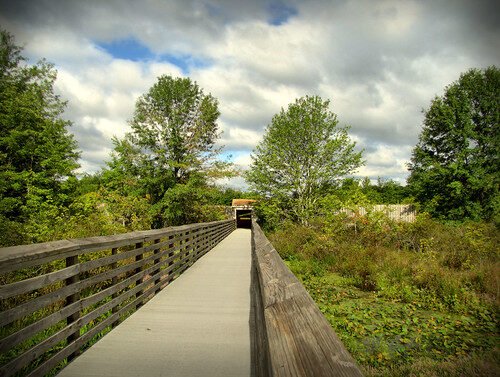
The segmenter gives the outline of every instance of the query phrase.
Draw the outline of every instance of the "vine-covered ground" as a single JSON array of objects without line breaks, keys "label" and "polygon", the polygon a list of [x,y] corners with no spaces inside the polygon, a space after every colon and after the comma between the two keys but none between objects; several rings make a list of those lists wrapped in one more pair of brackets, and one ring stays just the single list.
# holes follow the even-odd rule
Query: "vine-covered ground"
[{"label": "vine-covered ground", "polygon": [[288,225],[270,235],[271,241],[290,268],[303,283],[338,335],[368,376],[500,376],[499,325],[499,234],[495,226],[482,223],[445,225],[421,216],[414,224],[394,223],[378,215],[369,215],[361,219],[338,219],[336,224],[322,222],[308,226]]}]

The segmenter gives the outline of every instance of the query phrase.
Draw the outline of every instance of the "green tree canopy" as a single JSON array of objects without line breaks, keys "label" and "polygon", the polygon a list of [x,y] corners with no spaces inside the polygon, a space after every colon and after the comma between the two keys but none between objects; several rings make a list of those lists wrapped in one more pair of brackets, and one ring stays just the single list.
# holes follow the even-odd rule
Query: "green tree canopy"
[{"label": "green tree canopy", "polygon": [[8,232],[9,227],[15,224],[32,224],[31,237],[35,239],[40,230],[34,229],[41,226],[57,213],[57,208],[64,202],[66,195],[64,191],[65,181],[78,166],[77,160],[79,156],[76,143],[72,135],[68,133],[70,122],[63,119],[62,114],[66,104],[53,92],[56,73],[52,65],[42,61],[35,65],[28,65],[21,55],[21,48],[15,45],[13,38],[8,32],[0,31],[0,222],[3,222],[2,230]]},{"label": "green tree canopy", "polygon": [[408,196],[408,189],[406,186],[402,186],[397,182],[391,179],[386,180],[379,177],[376,184],[372,184],[369,178],[366,177],[361,181],[362,191],[373,204],[398,204],[403,202]]},{"label": "green tree canopy", "polygon": [[252,164],[245,177],[252,188],[262,195],[273,198],[274,202],[279,201],[283,210],[293,219],[305,222],[314,214],[316,205],[325,188],[334,186],[341,177],[354,171],[362,164],[361,152],[355,152],[355,143],[349,137],[347,127],[339,128],[336,115],[329,110],[329,101],[325,101],[317,96],[306,96],[289,105],[287,110],[282,109],[279,114],[275,115],[267,128],[262,142],[257,146],[252,155]]},{"label": "green tree canopy", "polygon": [[432,215],[448,219],[460,220],[467,218],[475,219],[482,218],[490,218],[499,212],[500,206],[499,188],[500,184],[500,71],[495,67],[490,67],[484,70],[473,69],[460,76],[459,80],[446,87],[443,95],[432,100],[430,108],[426,110],[423,127],[418,143],[414,149],[409,169],[411,173],[408,182],[414,195]]},{"label": "green tree canopy", "polygon": [[131,143],[129,136],[121,140],[115,137],[112,140],[114,145],[114,149],[111,154],[111,160],[107,162],[107,168],[103,170],[101,176],[102,182],[106,188],[125,196],[141,196],[145,197],[149,191],[166,191],[158,187],[154,187],[157,184],[162,184],[157,182],[146,173],[147,163],[142,156],[140,148]]},{"label": "green tree canopy", "polygon": [[[154,223],[155,227],[177,224],[184,216],[170,216],[168,212],[175,201],[173,197],[178,193],[183,199],[188,197],[195,198],[201,196],[194,192],[206,184],[211,177],[222,176],[230,171],[230,166],[217,159],[221,148],[215,145],[220,135],[217,121],[220,114],[217,100],[209,94],[205,94],[197,83],[188,78],[175,78],[165,75],[159,77],[156,83],[142,96],[137,101],[134,115],[130,122],[132,130],[123,140],[114,139],[115,147],[109,167],[103,174],[104,181],[114,189],[118,189],[125,195],[140,195],[148,197],[156,212]],[[174,189],[178,184],[184,187]],[[187,191],[193,191],[188,196]]]},{"label": "green tree canopy", "polygon": [[204,170],[208,169],[220,150],[215,147],[215,143],[220,135],[217,120],[220,114],[217,100],[209,94],[205,95],[200,87],[188,78],[174,78],[165,75],[159,77],[157,81],[149,91],[138,99],[134,115],[130,123],[132,130],[130,138],[134,145],[140,147],[144,158],[150,164],[152,169],[161,171],[176,183],[186,183],[191,172]]}]

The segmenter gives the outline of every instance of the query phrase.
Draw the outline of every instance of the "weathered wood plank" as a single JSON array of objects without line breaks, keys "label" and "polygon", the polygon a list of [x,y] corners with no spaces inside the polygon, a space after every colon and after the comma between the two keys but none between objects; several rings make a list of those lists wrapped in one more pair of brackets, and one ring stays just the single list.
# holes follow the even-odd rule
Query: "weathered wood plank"
[{"label": "weathered wood plank", "polygon": [[[4,299],[16,295],[24,294],[29,292],[69,278],[76,275],[90,270],[96,268],[102,267],[116,263],[122,260],[134,257],[140,254],[154,249],[155,247],[160,248],[167,245],[168,241],[167,242],[159,243],[155,246],[151,245],[143,247],[139,249],[134,249],[119,253],[117,252],[108,257],[104,257],[86,262],[81,263],[49,273],[20,281],[0,286],[0,299]],[[117,250],[117,248],[112,249]]]},{"label": "weathered wood plank", "polygon": [[[158,256],[158,258],[153,260],[153,265],[157,265],[160,263],[161,259],[161,251],[159,247],[154,249],[153,253]],[[153,241],[154,245],[159,245],[160,243],[160,239],[156,239]],[[154,275],[159,274],[160,270],[159,268],[155,270],[154,270],[152,274]],[[159,283],[160,279],[158,278],[159,279],[155,280],[155,285],[157,285]],[[159,287],[157,291],[155,291],[155,294],[159,292],[160,290],[160,288]]]},{"label": "weathered wood plank", "polygon": [[[261,228],[253,221],[253,254],[263,313],[262,331],[265,331],[265,341],[260,340],[261,352],[268,355],[268,365],[259,366],[263,371],[269,370],[270,376],[319,376],[363,376],[355,362],[336,335],[328,322],[303,286],[283,262],[276,251],[265,237]],[[257,359],[256,362],[265,363],[266,359]]]},{"label": "weathered wood plank", "polygon": [[132,263],[118,267],[118,268],[101,273],[89,278],[79,281],[78,284],[73,284],[70,286],[66,286],[44,295],[23,303],[15,307],[2,312],[0,318],[0,326],[4,326],[33,312],[61,300],[90,286],[112,278],[119,275],[136,269],[156,258],[154,255],[145,259]]},{"label": "weathered wood plank", "polygon": [[80,273],[81,269],[81,265],[73,265],[73,266],[42,275],[0,286],[0,301],[10,297],[27,293],[34,290],[39,289],[64,280],[76,275]]},{"label": "weathered wood plank", "polygon": [[[262,302],[261,284],[259,282],[259,278],[256,266],[256,260],[255,253],[252,253],[251,278],[251,314],[250,316],[251,320],[250,324],[251,344],[252,376],[259,377],[268,377],[272,375],[269,359],[270,359],[266,328],[264,314],[264,310]],[[255,246],[252,241],[252,251]]]},{"label": "weathered wood plank", "polygon": [[62,241],[57,241],[38,244],[24,245],[2,248],[0,255],[0,273],[4,273],[45,263],[58,259],[63,259],[68,256],[74,255],[79,250],[79,246],[73,242],[68,240],[60,240]]},{"label": "weathered wood plank", "polygon": [[[164,270],[146,281],[142,281],[141,283],[108,302],[88,313],[84,316],[77,318],[55,334],[34,346],[29,350],[7,364],[0,368],[0,374],[7,373],[14,373],[30,362],[34,360],[59,342],[101,315],[112,309],[131,297],[136,296],[135,302],[139,303],[148,296],[151,290],[149,289],[143,293],[140,292],[150,284],[150,280],[158,278],[162,274],[166,274]],[[92,296],[76,302],[77,306],[73,305],[74,308],[80,309],[88,306],[93,303],[97,302],[117,291],[122,289],[149,273],[152,273],[156,266],[152,266],[128,278],[115,287],[111,287],[104,291],[100,292],[93,297]],[[67,316],[69,314],[57,312],[54,317],[57,319],[55,323]],[[12,339],[18,344],[20,339]],[[77,340],[77,336],[69,342]],[[154,285],[156,287],[160,285],[159,283]],[[164,263],[170,262],[165,259]],[[188,266],[183,266],[183,270]]]},{"label": "weathered wood plank", "polygon": [[[145,264],[146,263],[141,263],[140,266],[135,269],[135,275],[139,275],[141,271],[142,271]],[[135,258],[136,263],[137,262],[141,262],[143,259],[143,253],[139,253]],[[140,242],[136,244],[136,249],[142,249],[144,243]],[[141,284],[142,280],[142,278],[140,278],[136,281],[135,285],[137,286]],[[141,296],[142,296],[143,291],[139,291],[135,294],[137,298]],[[143,303],[139,303],[136,307],[137,310],[142,304]]]},{"label": "weathered wood plank", "polygon": [[[37,377],[45,374],[55,367],[62,361],[70,355],[71,353],[80,348],[89,341],[98,333],[108,327],[122,315],[134,308],[143,297],[140,297],[131,302],[112,315],[101,322],[84,334],[77,340],[60,351],[47,361],[31,372],[28,376],[31,377]],[[145,292],[147,294],[152,293],[157,286],[153,286]]]},{"label": "weathered wood plank", "polygon": [[[80,311],[75,311],[75,312],[67,316],[66,320],[68,327],[80,319]],[[66,298],[65,307],[79,301],[80,297],[80,290],[72,295],[70,295]],[[80,335],[80,326],[77,325],[72,333],[68,334],[67,339],[68,343],[73,341],[77,339]],[[67,286],[79,284],[78,283],[81,277],[77,274],[66,279],[65,283]],[[78,256],[73,256],[66,259],[66,266],[69,267],[76,265],[80,262]],[[72,359],[78,355],[78,353],[74,353],[70,355],[70,359]]]},{"label": "weathered wood plank", "polygon": [[[118,276],[114,276],[112,279],[112,286],[116,286],[117,285],[119,281]],[[113,314],[117,312],[119,308],[118,309],[118,304],[114,304],[116,305],[112,307],[112,312]],[[118,248],[112,248],[112,256],[114,256],[118,254]],[[117,268],[118,266],[117,262],[114,262],[110,265],[113,270]],[[115,292],[111,294],[112,300],[119,296],[118,292]],[[112,324],[113,328],[117,326],[121,322],[117,321]]]},{"label": "weathered wood plank", "polygon": [[232,222],[234,220],[227,220],[220,222],[203,223],[166,228],[160,230],[140,231],[108,236],[91,237],[87,238],[55,241],[37,244],[23,245],[9,247],[1,249],[0,258],[0,273],[3,273],[22,268],[26,268],[79,254],[87,253],[104,249],[116,248],[141,242],[151,241],[155,238],[162,238],[173,234],[177,234],[188,231],[193,231],[207,226],[212,227],[221,224]]},{"label": "weathered wood plank", "polygon": [[[0,351],[6,351],[66,318],[67,326],[32,347],[24,353],[0,368],[0,375],[12,375],[21,369],[64,339],[68,339],[69,345],[35,370],[30,375],[44,374],[63,359],[71,356],[96,333],[119,320],[120,315],[129,311],[149,298],[188,268],[211,247],[229,234],[236,227],[233,220],[195,224],[161,230],[145,231],[119,235],[60,241],[51,243],[10,248],[6,253],[0,252],[0,271],[6,272],[21,268],[30,267],[57,260],[67,260],[67,267],[44,275],[0,286],[0,297],[4,298],[24,294],[63,281],[67,282],[66,286],[5,311],[0,314],[0,326],[6,325],[35,311],[64,299],[67,304],[58,311],[47,316],[0,340]],[[108,279],[112,280],[113,285],[85,298],[78,297],[82,290]],[[86,262],[76,264],[78,256],[100,250],[111,250],[111,255]],[[112,315],[83,335],[79,336],[81,328],[110,310]],[[84,279],[78,280],[81,273],[108,265],[111,269]],[[78,314],[85,309],[107,297],[112,299],[82,316]],[[135,261],[119,267],[118,262],[135,256]],[[120,252],[117,248],[135,244],[136,249]],[[134,296],[134,300],[119,309],[120,304]],[[133,275],[123,279],[118,278],[132,271]],[[121,292],[134,283],[135,287]],[[152,243],[144,247],[144,242]]]}]

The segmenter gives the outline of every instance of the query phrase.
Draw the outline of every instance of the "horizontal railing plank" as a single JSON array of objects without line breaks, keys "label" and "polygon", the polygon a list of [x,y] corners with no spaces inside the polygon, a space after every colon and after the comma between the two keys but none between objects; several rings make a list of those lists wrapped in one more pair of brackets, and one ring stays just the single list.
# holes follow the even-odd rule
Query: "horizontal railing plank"
[{"label": "horizontal railing plank", "polygon": [[[0,286],[0,297],[5,303],[6,310],[0,312],[0,326],[5,326],[14,322],[19,328],[0,339],[0,352],[6,352],[35,337],[62,321],[68,321],[63,327],[35,342],[32,346],[0,366],[0,375],[8,376],[18,373],[43,355],[49,358],[28,375],[44,375],[67,357],[74,355],[94,336],[108,326],[115,326],[121,316],[139,306],[172,281],[236,227],[234,219],[207,223],[194,224],[157,230],[134,232],[120,235],[68,240],[0,249],[0,273],[6,273]],[[16,276],[27,276],[24,280],[11,281],[16,275],[16,271],[38,266],[49,272],[37,276],[29,275],[35,273],[35,269],[25,271]],[[43,317],[23,326],[19,321],[46,307],[51,310],[39,313]],[[53,347],[66,340],[68,344],[59,352],[53,355]],[[94,326],[94,321],[107,313],[111,314]],[[89,327],[88,331],[80,335],[82,327]],[[125,246],[133,248],[122,251],[118,248]],[[39,296],[45,289],[54,290]],[[48,266],[44,265],[55,261],[62,261]],[[56,303],[62,306],[50,309]]]},{"label": "horizontal railing plank", "polygon": [[[79,301],[67,306],[56,312],[38,321],[7,337],[0,340],[0,351],[3,352],[7,349],[12,347],[27,339],[28,339],[42,330],[51,326],[74,313],[81,310],[102,300],[107,297],[112,295],[132,284],[139,278],[146,276],[151,271],[162,267],[180,256],[176,254],[160,262],[159,264],[142,271],[139,274],[135,274],[120,282],[95,294],[79,300]],[[173,270],[178,267],[179,263],[175,263],[160,272],[159,277],[169,273]],[[137,266],[133,265],[129,270],[133,270]]]},{"label": "horizontal railing plank", "polygon": [[80,246],[69,240],[62,240],[38,244],[22,245],[3,248],[1,249],[0,258],[0,273],[5,273],[14,270],[30,267],[44,263],[45,260],[52,260],[52,256],[56,255],[59,259],[63,259],[79,249]]},{"label": "horizontal railing plank", "polygon": [[193,231],[205,227],[212,227],[220,222],[216,222],[192,224],[156,230],[139,231],[109,236],[103,236],[66,240],[55,241],[38,244],[22,245],[3,248],[0,254],[0,273],[4,273],[9,271],[33,266],[39,264],[48,263],[54,260],[60,259],[79,254],[87,253],[99,250],[115,248],[134,244],[140,242],[147,242],[155,239],[177,234],[188,231]]},{"label": "horizontal railing plank", "polygon": [[[177,251],[192,244],[192,240],[173,248],[139,261],[122,266],[112,270],[101,273],[90,278],[79,281],[77,286],[73,285],[63,287],[6,311],[2,312],[0,319],[0,326],[4,326],[24,316],[28,313],[42,308],[48,306],[90,286],[112,278],[119,275],[141,267],[150,262],[161,257],[165,254]],[[157,244],[153,244],[113,256],[107,257],[111,262],[109,264],[122,259],[130,258],[144,252],[153,250],[157,248]],[[79,273],[85,271],[101,266],[99,260],[95,260],[67,268],[73,271],[73,267],[80,269]],[[11,284],[15,287],[18,285],[25,287],[30,283],[18,282]],[[174,239],[175,242],[187,240],[189,236],[182,236],[178,239]],[[43,276],[34,278],[36,280],[43,280]],[[10,290],[9,285],[4,288],[5,291]],[[166,241],[165,244],[171,243],[171,241]],[[119,257],[124,254],[124,258]]]},{"label": "horizontal railing plank", "polygon": [[363,376],[354,360],[332,329],[330,325],[308,293],[300,282],[287,267],[255,221],[252,225],[252,239],[253,267],[256,271],[255,284],[260,285],[253,289],[257,301],[256,306],[262,308],[263,313],[258,313],[263,323],[256,323],[259,338],[255,341],[258,347],[257,354],[267,355],[255,360],[268,365],[258,365],[257,369],[272,377],[281,376],[309,376],[313,377],[330,376]]}]

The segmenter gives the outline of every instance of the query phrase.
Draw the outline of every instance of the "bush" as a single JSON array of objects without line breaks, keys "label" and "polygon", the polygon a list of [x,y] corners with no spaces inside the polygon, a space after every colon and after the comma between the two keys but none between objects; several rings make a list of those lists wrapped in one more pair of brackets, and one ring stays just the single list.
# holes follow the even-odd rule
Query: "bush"
[{"label": "bush", "polygon": [[1,231],[0,236],[0,247],[4,247],[17,245],[22,244],[28,242],[24,231],[24,227],[21,223],[10,220],[4,216],[0,215],[0,227]]},{"label": "bush", "polygon": [[[421,375],[420,359],[431,365],[436,376],[444,375],[461,376],[459,369],[453,370],[443,360],[455,357],[459,364],[472,351],[481,355],[492,350],[497,341],[500,269],[497,247],[500,237],[494,225],[485,223],[441,223],[421,214],[415,223],[396,223],[382,216],[369,214],[353,218],[341,214],[333,215],[326,220],[317,219],[308,226],[286,223],[268,237],[291,269],[302,281],[345,345],[362,366],[368,367],[369,375],[402,375],[411,371],[410,375]],[[476,365],[468,369],[471,376],[477,371],[483,373],[490,368],[499,368],[493,363],[486,363],[484,355],[469,359]],[[438,366],[446,367],[449,374],[440,374]]]},{"label": "bush", "polygon": [[76,199],[59,219],[53,220],[52,231],[45,241],[67,238],[76,238],[108,235],[133,231],[150,229],[151,223],[150,206],[146,198],[134,196],[127,196],[121,195],[115,191],[109,191],[105,189],[100,190],[83,194]]},{"label": "bush", "polygon": [[282,228],[287,219],[286,215],[283,211],[279,201],[271,199],[260,198],[254,206],[254,212],[258,220],[260,225],[264,231],[269,232],[277,230]]}]

